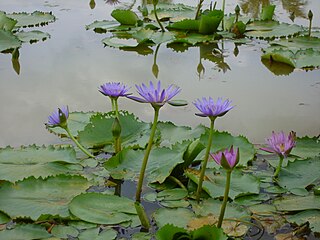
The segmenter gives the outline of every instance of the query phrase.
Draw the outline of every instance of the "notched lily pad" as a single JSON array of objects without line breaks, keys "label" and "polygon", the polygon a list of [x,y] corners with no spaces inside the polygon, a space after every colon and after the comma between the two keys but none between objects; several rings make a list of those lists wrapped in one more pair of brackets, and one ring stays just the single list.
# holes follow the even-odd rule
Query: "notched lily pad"
[{"label": "notched lily pad", "polygon": [[109,37],[102,40],[102,42],[106,45],[110,47],[119,48],[132,48],[137,47],[139,43],[136,39],[130,38],[129,39],[125,38],[111,37]]},{"label": "notched lily pad", "polygon": [[20,47],[22,43],[17,36],[15,36],[12,32],[0,29],[0,52],[2,52],[6,50],[15,49]]},{"label": "notched lily pad", "polygon": [[1,30],[10,31],[8,32],[12,31],[17,22],[17,21],[11,18],[7,17],[5,13],[0,11],[0,28]]},{"label": "notched lily pad", "polygon": [[25,240],[42,239],[46,239],[51,237],[52,235],[46,231],[45,227],[33,224],[26,224],[24,225],[18,225],[13,228],[14,229],[8,230],[8,229],[0,231],[0,239],[13,240],[21,239]]},{"label": "notched lily pad", "polygon": [[27,32],[22,31],[17,33],[16,35],[20,40],[20,41],[24,42],[28,42],[33,43],[40,41],[40,40],[45,41],[45,40],[50,38],[50,34],[41,31],[35,30]]},{"label": "notched lily pad", "polygon": [[44,12],[36,11],[32,13],[21,12],[23,13],[17,13],[7,14],[7,16],[13,19],[17,20],[16,28],[23,27],[27,27],[42,26],[46,25],[51,22],[54,22],[56,19],[54,15],[50,12]]}]

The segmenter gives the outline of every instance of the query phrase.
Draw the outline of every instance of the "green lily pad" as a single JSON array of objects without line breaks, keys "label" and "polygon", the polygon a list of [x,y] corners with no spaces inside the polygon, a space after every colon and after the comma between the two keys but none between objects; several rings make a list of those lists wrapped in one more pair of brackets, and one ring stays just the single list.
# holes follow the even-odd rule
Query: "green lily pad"
[{"label": "green lily pad", "polygon": [[320,137],[314,137],[312,138],[308,137],[304,137],[302,138],[298,138],[296,144],[296,146],[292,149],[291,154],[297,156],[298,156],[301,158],[311,158],[320,155]]},{"label": "green lily pad", "polygon": [[141,29],[138,31],[133,33],[132,36],[134,38],[140,43],[151,41],[155,44],[165,43],[166,42],[170,42],[174,40],[175,38],[175,34],[170,32],[160,32],[154,31],[150,29]]},{"label": "green lily pad", "polygon": [[158,227],[160,228],[166,225],[167,224],[172,224],[178,227],[185,228],[186,228],[189,222],[195,215],[191,210],[184,208],[176,208],[170,209],[164,208],[160,208],[154,212],[153,216],[155,220]]},{"label": "green lily pad", "polygon": [[270,42],[271,45],[274,46],[281,46],[286,48],[299,50],[302,49],[304,50],[312,48],[312,49],[316,50],[320,50],[320,38],[305,36],[297,36],[297,37],[286,39],[278,39],[280,40]]},{"label": "green lily pad", "polygon": [[[112,112],[104,114],[99,113],[91,117],[90,122],[81,132],[80,130],[78,135],[80,143],[85,146],[97,148],[102,147],[113,144],[114,141],[111,129],[114,121],[114,116]],[[122,146],[139,146],[144,148],[147,143],[149,138],[150,124],[141,121],[132,114],[125,112],[120,112],[119,116],[119,120],[121,125],[121,138]]]},{"label": "green lily pad", "polygon": [[42,215],[57,215],[63,218],[69,217],[68,205],[73,197],[85,191],[91,184],[84,178],[79,176],[68,176],[60,175],[56,177],[50,177],[44,180],[38,179],[31,177],[15,184],[6,182],[1,185],[0,192],[0,210],[8,214],[11,218],[26,217],[36,220]]},{"label": "green lily pad", "polygon": [[51,13],[45,12],[36,11],[32,13],[27,13],[23,12],[21,13],[17,13],[7,14],[7,16],[13,19],[17,20],[16,28],[23,27],[30,27],[42,25],[45,25],[56,20],[55,16]]},{"label": "green lily pad", "polygon": [[130,38],[130,39],[114,37],[108,37],[102,40],[102,42],[106,45],[110,47],[119,48],[130,48],[137,47],[139,43],[136,39]]},{"label": "green lily pad", "polygon": [[83,169],[82,168],[77,161],[74,149],[69,147],[62,148],[50,146],[48,147],[41,147],[32,146],[28,147],[24,147],[19,149],[15,149],[8,147],[4,149],[0,149],[0,180],[6,180],[11,182],[15,182],[31,176],[38,178],[40,177],[45,178],[49,176],[53,176],[61,174],[77,174],[78,171]]},{"label": "green lily pad", "polygon": [[17,21],[6,16],[7,15],[3,12],[0,12],[0,30],[3,30],[11,32],[15,25],[16,25]]},{"label": "green lily pad", "polygon": [[177,30],[190,31],[199,32],[200,20],[189,19],[185,19],[180,21],[172,23],[173,24],[168,25],[168,29],[173,30]]},{"label": "green lily pad", "polygon": [[137,15],[133,11],[129,10],[116,9],[112,11],[111,16],[121,24],[124,25],[136,25],[139,19]]},{"label": "green lily pad", "polygon": [[52,228],[51,232],[53,235],[53,236],[61,238],[68,238],[68,236],[77,237],[79,235],[79,231],[74,227],[71,226],[57,225]]},{"label": "green lily pad", "polygon": [[[222,203],[221,201],[213,199],[206,199],[208,200],[204,200],[200,203],[195,202],[197,201],[192,201],[191,203],[194,211],[197,216],[209,216],[207,215],[219,216]],[[243,220],[247,218],[249,219],[250,217],[250,212],[244,208],[236,204],[228,203],[226,209],[225,216],[223,217],[230,219],[241,219]]]},{"label": "green lily pad", "polygon": [[304,223],[309,222],[311,230],[316,233],[320,233],[320,210],[306,210],[308,211],[303,211],[293,215],[286,216],[287,220],[290,222],[295,223],[300,225]]},{"label": "green lily pad", "polygon": [[215,10],[208,11],[210,10],[206,10],[201,14],[199,26],[199,33],[202,34],[212,34],[217,31],[218,26],[219,26],[224,14],[223,11],[213,9]]},{"label": "green lily pad", "polygon": [[16,36],[11,32],[0,29],[0,52],[11,49],[15,49],[20,47],[22,43],[21,42],[18,38],[17,36]]},{"label": "green lily pad", "polygon": [[[148,162],[146,172],[145,178],[148,183],[156,182],[163,183],[166,179],[171,173],[175,166],[183,162],[183,153],[185,152],[180,149],[186,149],[188,144],[184,143],[181,145],[176,145],[171,148],[173,149],[165,148],[156,148],[151,151]],[[104,165],[107,170],[109,171],[111,176],[116,179],[121,179],[134,180],[138,179],[145,151],[140,150],[124,149],[115,156],[110,158]]]},{"label": "green lily pad", "polygon": [[304,30],[303,27],[293,24],[281,23],[274,21],[255,21],[249,24],[248,24],[246,28],[247,32],[245,34],[246,36],[256,38],[268,39],[284,37],[288,37],[296,35]]},{"label": "green lily pad", "polygon": [[311,195],[305,196],[294,196],[296,195],[283,196],[282,198],[274,200],[274,204],[278,211],[297,211],[310,210],[315,209],[320,210],[320,196],[309,194]]},{"label": "green lily pad", "polygon": [[[231,175],[231,184],[229,194],[229,198],[233,199],[240,196],[255,194],[258,194],[260,190],[259,187],[260,181],[255,177],[253,175],[243,174],[240,170],[234,169]],[[221,170],[221,172],[216,174],[214,172],[212,169],[207,169],[205,175],[205,179],[203,182],[203,190],[205,191],[213,198],[224,196],[225,185],[226,181],[226,174],[224,170]],[[199,179],[199,172],[190,169],[185,171],[185,175],[193,181],[193,182],[198,183]]]},{"label": "green lily pad", "polygon": [[10,221],[10,217],[9,217],[5,214],[1,212],[0,213],[0,225],[3,224],[4,224]]},{"label": "green lily pad", "polygon": [[139,232],[138,233],[134,233],[132,236],[132,240],[148,240],[152,239],[152,237],[151,233]]},{"label": "green lily pad", "polygon": [[[105,20],[101,20],[103,21],[95,21],[92,23],[86,26],[86,30],[94,29],[92,30],[100,32],[107,31],[111,31],[115,29],[120,26],[119,22],[115,21]],[[125,29],[129,30],[129,27],[128,27]]]},{"label": "green lily pad", "polygon": [[300,188],[304,189],[311,184],[320,179],[320,157],[315,157],[317,158],[302,160],[297,160],[293,162],[289,161],[287,166],[280,171],[278,182],[279,186],[286,189],[291,190],[295,189]]},{"label": "green lily pad", "polygon": [[213,36],[211,35],[205,35],[197,33],[185,33],[185,34],[180,32],[180,33],[176,35],[176,39],[171,42],[174,43],[179,43],[186,44],[195,45],[199,43],[213,42],[214,40]]},{"label": "green lily pad", "polygon": [[13,228],[14,229],[0,231],[0,239],[11,240],[16,240],[21,239],[25,240],[44,239],[51,237],[52,235],[48,233],[45,227],[33,224],[28,224],[24,225],[18,225]]},{"label": "green lily pad", "polygon": [[72,214],[85,221],[93,223],[110,225],[114,225],[126,222],[136,221],[138,219],[134,204],[134,201],[124,197],[120,197],[115,195],[110,195],[98,193],[86,193],[75,197],[69,205],[69,209]]},{"label": "green lily pad", "polygon": [[17,33],[16,35],[19,39],[20,41],[24,42],[28,42],[33,43],[41,40],[44,41],[49,38],[50,38],[50,35],[47,33],[42,32],[37,30],[33,30],[33,31],[26,32],[22,31]]},{"label": "green lily pad", "polygon": [[[213,134],[213,138],[211,148],[211,152],[215,152],[229,148],[230,148],[232,144],[235,148],[239,148],[240,155],[240,159],[238,165],[239,166],[246,166],[249,161],[253,160],[255,154],[255,150],[253,144],[250,143],[246,137],[242,136],[233,136],[229,133],[227,132],[223,132],[215,131]],[[207,143],[209,134],[209,130],[207,128],[206,134],[201,136],[201,141],[206,147]],[[199,154],[199,157],[203,157],[204,155],[205,150],[203,150],[203,154]]]},{"label": "green lily pad", "polygon": [[[175,22],[187,18],[193,18],[195,15],[195,11],[196,11],[195,7],[185,5],[180,3],[178,4],[166,3],[162,2],[157,4],[157,14],[160,20],[166,20],[170,19],[171,22]],[[154,13],[154,6],[151,4],[147,4],[147,8],[149,13],[151,13],[146,17],[151,20],[156,21],[156,19]]]},{"label": "green lily pad", "polygon": [[96,228],[92,229],[88,229],[80,233],[80,234],[78,237],[79,240],[89,240],[87,239],[94,240],[112,240],[116,239],[117,235],[117,233],[115,230],[111,229],[105,229],[101,231],[101,228]]}]

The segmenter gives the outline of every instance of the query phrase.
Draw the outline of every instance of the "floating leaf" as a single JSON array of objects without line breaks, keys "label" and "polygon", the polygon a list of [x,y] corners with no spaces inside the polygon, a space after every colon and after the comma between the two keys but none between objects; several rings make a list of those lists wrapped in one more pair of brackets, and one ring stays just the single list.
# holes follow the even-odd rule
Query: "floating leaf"
[{"label": "floating leaf", "polygon": [[85,221],[93,223],[110,225],[114,225],[126,222],[136,221],[137,215],[134,205],[134,201],[124,197],[120,197],[115,195],[110,195],[98,193],[86,193],[75,197],[68,206],[72,214]]},{"label": "floating leaf", "polygon": [[319,137],[308,138],[307,136],[302,138],[297,138],[296,142],[296,146],[292,149],[291,154],[297,156],[298,156],[301,158],[311,158],[320,155],[320,141]]},{"label": "floating leaf", "polygon": [[0,179],[9,181],[14,182],[32,176],[36,178],[42,177],[43,178],[60,174],[75,174],[83,168],[79,165],[75,155],[75,150],[69,147],[67,148],[54,148],[53,146],[45,147],[41,147],[31,146],[18,149],[14,149],[10,148],[0,149]]},{"label": "floating leaf", "polygon": [[112,11],[111,16],[119,22],[120,24],[125,25],[136,25],[139,19],[137,15],[133,12],[130,10],[129,10],[116,9]]},{"label": "floating leaf", "polygon": [[293,38],[287,39],[278,39],[280,40],[270,42],[271,45],[274,46],[281,46],[286,48],[298,50],[302,49],[304,50],[312,48],[312,49],[316,50],[320,50],[320,38],[305,36],[298,36]]},{"label": "floating leaf", "polygon": [[310,228],[313,232],[320,233],[320,211],[318,210],[306,210],[308,211],[303,211],[294,215],[292,215],[286,216],[287,220],[290,222],[300,225],[304,223],[309,222],[310,226]]},{"label": "floating leaf", "polygon": [[199,32],[200,20],[185,19],[177,22],[175,22],[173,23],[168,26],[168,29],[173,30],[177,30],[192,31]]},{"label": "floating leaf", "polygon": [[153,216],[155,220],[158,227],[160,228],[166,225],[167,224],[172,224],[178,227],[185,228],[187,227],[188,223],[195,215],[191,210],[184,208],[168,209],[164,208],[160,208],[154,212]]},{"label": "floating leaf", "polygon": [[36,11],[32,13],[27,13],[23,12],[21,13],[17,13],[7,14],[7,16],[13,19],[17,20],[16,28],[21,27],[30,27],[42,25],[45,25],[56,20],[55,16],[51,13],[45,12]]},{"label": "floating leaf", "polygon": [[52,228],[51,233],[56,237],[62,238],[66,238],[66,240],[69,236],[73,237],[77,237],[79,235],[79,231],[74,227],[71,226],[57,225]]},{"label": "floating leaf", "polygon": [[[83,130],[79,132],[79,141],[84,145],[90,147],[103,147],[107,145],[113,144],[114,141],[111,129],[114,121],[114,115],[111,113],[103,114],[99,113],[91,117],[90,122]],[[148,141],[149,135],[150,125],[147,123],[139,121],[134,115],[127,112],[120,112],[119,120],[121,124],[122,128],[121,133],[121,138],[122,146],[140,146],[144,148]]]},{"label": "floating leaf", "polygon": [[139,43],[148,42],[146,41],[151,41],[156,44],[173,41],[175,38],[175,34],[170,32],[158,32],[148,29],[140,29],[140,30],[132,34],[132,37],[136,39]]},{"label": "floating leaf", "polygon": [[115,37],[109,37],[102,40],[102,42],[108,46],[118,48],[124,48],[124,47],[128,48],[137,47],[139,43],[138,42],[136,39],[126,39]]},{"label": "floating leaf", "polygon": [[13,29],[17,22],[17,21],[10,18],[6,16],[6,14],[0,11],[0,30],[2,30],[9,31],[9,33]]},{"label": "floating leaf", "polygon": [[293,162],[289,161],[287,166],[280,171],[278,182],[279,186],[285,188],[289,190],[292,190],[298,188],[305,188],[316,181],[320,179],[320,157],[315,157],[317,158],[302,160],[297,160]]},{"label": "floating leaf", "polygon": [[50,36],[48,33],[46,33],[36,30],[34,30],[32,31],[26,32],[22,31],[17,33],[16,35],[19,39],[20,41],[24,42],[28,42],[33,43],[41,40],[43,41],[51,37]]},{"label": "floating leaf", "polygon": [[[115,21],[105,20],[101,20],[103,21],[96,21],[86,26],[86,30],[94,29],[92,30],[99,32],[100,32],[112,30],[116,28],[116,30],[119,25],[120,27],[119,22]],[[129,30],[129,28],[126,29]]]},{"label": "floating leaf", "polygon": [[320,196],[313,195],[305,196],[298,196],[291,195],[287,196],[283,196],[282,198],[274,200],[274,204],[278,211],[296,211],[307,210],[316,209],[320,210]]},{"label": "floating leaf", "polygon": [[51,234],[48,233],[44,227],[37,225],[31,224],[27,224],[25,225],[18,225],[13,228],[15,229],[0,231],[0,239],[11,240],[17,240],[21,239],[26,240],[43,239],[51,237]]},{"label": "floating leaf", "polygon": [[151,233],[139,232],[135,233],[132,235],[132,240],[148,240],[152,239]]},{"label": "floating leaf", "polygon": [[[230,148],[232,144],[235,148],[239,148],[240,158],[239,165],[246,166],[249,160],[250,161],[254,158],[255,152],[254,146],[250,143],[246,137],[242,136],[233,136],[229,133],[227,132],[223,132],[215,131],[213,134],[213,138],[212,143],[211,152],[215,152],[229,148]],[[206,134],[201,136],[201,142],[205,145],[207,145],[207,142],[209,131],[207,128]],[[199,157],[205,155],[203,150],[203,155],[200,154]]]},{"label": "floating leaf", "polygon": [[5,214],[1,212],[0,213],[0,225],[3,224],[4,224],[10,221],[10,218]]},{"label": "floating leaf", "polygon": [[212,35],[206,35],[195,33],[188,33],[184,34],[182,33],[178,33],[180,34],[176,35],[176,39],[171,43],[184,43],[192,45],[197,45],[195,44],[200,43],[213,42],[214,40],[214,39]]},{"label": "floating leaf", "polygon": [[0,209],[12,218],[25,217],[29,217],[33,220],[37,220],[42,215],[57,215],[63,218],[69,217],[68,205],[73,197],[85,191],[90,185],[88,181],[84,178],[79,176],[67,176],[61,175],[56,177],[50,177],[44,180],[38,179],[31,177],[15,184],[6,182],[1,185],[0,192]]},{"label": "floating leaf", "polygon": [[0,29],[0,52],[11,49],[19,48],[21,45],[21,41],[11,32],[3,30]]},{"label": "floating leaf", "polygon": [[[258,194],[260,190],[259,187],[260,182],[257,178],[252,175],[244,174],[239,170],[235,169],[232,173],[231,178],[231,183],[229,195],[230,198],[233,199],[238,196],[248,195],[253,194]],[[205,191],[213,198],[224,196],[224,193],[226,181],[226,174],[224,170],[219,173],[215,174],[212,169],[208,169],[205,174],[205,179],[203,183],[203,190]],[[199,172],[192,170],[188,169],[185,173],[187,177],[191,179],[193,182],[198,183],[199,179]]]},{"label": "floating leaf", "polygon": [[96,228],[92,229],[89,229],[82,232],[80,234],[78,238],[80,240],[89,240],[87,239],[94,240],[112,240],[116,239],[117,235],[117,233],[115,230],[111,229],[106,229],[101,231],[101,228]]},{"label": "floating leaf", "polygon": [[289,37],[297,34],[302,31],[303,31],[303,27],[293,24],[281,23],[274,21],[270,21],[266,22],[262,21],[255,21],[251,23],[246,26],[247,32],[244,34],[249,37],[250,37],[267,39],[285,37]]},{"label": "floating leaf", "polygon": [[[180,145],[175,145],[172,149],[166,148],[156,148],[152,150],[150,154],[146,171],[146,179],[148,183],[156,182],[163,183],[168,176],[169,176],[176,165],[183,162],[183,153],[185,152],[180,149],[186,149],[188,144],[184,144]],[[139,176],[141,166],[144,155],[144,151],[140,150],[124,149],[115,156],[110,158],[104,165],[107,170],[109,171],[111,176],[116,179],[121,179],[136,180]]]}]

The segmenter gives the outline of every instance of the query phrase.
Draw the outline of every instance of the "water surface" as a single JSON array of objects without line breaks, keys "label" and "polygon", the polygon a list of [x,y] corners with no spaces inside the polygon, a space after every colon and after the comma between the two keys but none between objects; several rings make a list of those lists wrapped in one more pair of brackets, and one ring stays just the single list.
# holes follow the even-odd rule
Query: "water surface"
[{"label": "water surface", "polygon": [[[134,52],[128,52],[103,46],[101,41],[107,34],[97,34],[90,30],[86,31],[85,26],[96,20],[111,19],[112,6],[108,5],[102,0],[96,0],[96,7],[90,10],[89,1],[35,0],[30,1],[12,0],[0,2],[0,10],[8,12],[32,12],[36,10],[51,11],[58,18],[55,22],[38,29],[51,34],[50,40],[33,44],[24,43],[20,51],[20,76],[12,69],[11,54],[0,54],[0,147],[26,145],[34,143],[39,144],[59,143],[59,139],[47,132],[44,125],[49,114],[58,107],[68,104],[71,111],[111,111],[110,100],[98,92],[98,86],[108,81],[119,81],[132,85],[156,80],[151,70],[153,62],[153,55],[142,56]],[[226,115],[216,121],[216,129],[228,131],[235,135],[245,135],[253,142],[260,143],[273,131],[296,131],[298,136],[315,136],[320,134],[320,70],[311,71],[295,70],[289,74],[277,76],[260,61],[262,47],[266,46],[264,42],[254,41],[250,44],[238,46],[239,53],[236,57],[234,53],[235,44],[229,41],[218,42],[217,47],[223,51],[224,61],[230,69],[223,71],[218,64],[203,58],[201,61],[206,71],[199,76],[197,69],[200,59],[200,52],[211,51],[210,47],[194,47],[182,53],[175,52],[164,44],[160,46],[157,58],[159,69],[159,78],[165,85],[175,84],[181,87],[182,91],[179,97],[189,101],[189,106],[182,108],[165,107],[161,110],[160,119],[174,122],[178,125],[186,125],[195,126],[200,123],[208,125],[208,120],[195,116],[196,109],[191,103],[197,98],[206,96],[230,98],[236,107]],[[290,5],[302,5],[294,8],[298,15],[295,20],[297,24],[307,26],[309,21],[304,17],[310,8],[314,11],[314,26],[320,27],[320,17],[317,10],[320,9],[319,0],[299,1],[284,1],[269,1],[277,4],[276,19],[290,23]],[[119,102],[120,108],[133,112],[142,120],[151,121],[153,113],[152,108],[147,104],[140,104],[122,98]],[[247,11],[254,16],[259,8],[259,3],[268,1],[227,1],[227,12],[235,8],[235,3],[239,3],[242,8],[241,12]],[[187,4],[194,4],[194,0],[182,1]]]}]

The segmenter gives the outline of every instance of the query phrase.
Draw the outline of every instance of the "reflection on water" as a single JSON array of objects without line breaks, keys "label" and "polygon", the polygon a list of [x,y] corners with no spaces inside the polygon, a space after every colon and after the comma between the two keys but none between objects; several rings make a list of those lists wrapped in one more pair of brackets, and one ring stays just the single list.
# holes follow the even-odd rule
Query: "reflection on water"
[{"label": "reflection on water", "polygon": [[240,0],[240,2],[241,8],[244,14],[248,14],[256,19],[259,15],[262,7],[268,5],[272,4],[276,4],[278,8],[281,3],[281,7],[290,14],[294,14],[295,17],[301,17],[301,18],[305,17],[305,13],[304,9],[308,4],[308,0],[280,0],[276,1],[266,0]]},{"label": "reflection on water", "polygon": [[[270,135],[272,130],[278,131],[283,130],[287,132],[295,130],[299,136],[320,134],[320,103],[319,70],[308,72],[283,68],[275,69],[273,65],[261,62],[261,49],[267,45],[263,42],[254,41],[250,44],[237,44],[227,41],[204,45],[194,46],[175,44],[156,46],[142,46],[121,50],[103,46],[101,40],[106,36],[85,30],[85,26],[97,20],[110,19],[112,7],[101,0],[95,0],[95,6],[92,10],[88,1],[64,0],[49,0],[45,3],[41,0],[27,1],[13,0],[0,3],[2,10],[9,12],[20,11],[33,12],[34,10],[51,11],[58,17],[57,21],[44,27],[44,31],[50,33],[52,39],[34,44],[24,44],[19,50],[20,56],[14,64],[12,54],[0,54],[0,148],[9,145],[18,146],[22,144],[46,144],[60,142],[57,138],[48,133],[43,124],[51,112],[59,106],[68,105],[71,111],[108,111],[112,108],[97,91],[97,87],[108,81],[120,81],[131,86],[159,78],[164,85],[175,84],[182,88],[181,98],[189,101],[189,106],[177,110],[169,107],[162,109],[160,120],[174,121],[177,125],[188,125],[195,126],[200,123],[207,125],[206,119],[200,119],[194,115],[196,110],[191,103],[195,99],[203,96],[222,97],[231,99],[236,106],[223,120],[217,121],[217,129],[230,131],[234,135],[246,135],[252,142],[263,142],[265,137]],[[149,106],[142,106],[125,99],[119,102],[119,108],[133,112],[144,121],[152,121],[152,112]],[[309,0],[302,11],[306,13],[309,8],[320,8],[320,2],[316,0]],[[233,11],[235,4],[245,1],[229,0],[226,7]],[[314,25],[320,27],[320,17],[315,13]],[[308,22],[297,17],[296,21],[307,26]],[[194,0],[185,0],[186,4],[196,4]],[[18,65],[21,65],[20,76],[14,72],[19,69]],[[283,6],[283,2],[277,1],[275,3]],[[142,3],[137,1],[137,5]]]}]

